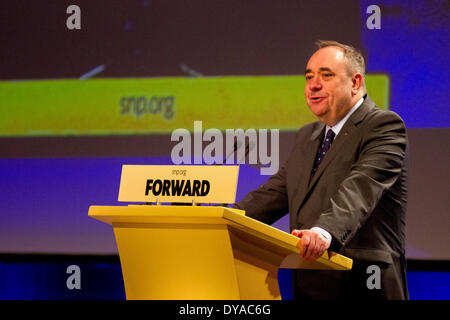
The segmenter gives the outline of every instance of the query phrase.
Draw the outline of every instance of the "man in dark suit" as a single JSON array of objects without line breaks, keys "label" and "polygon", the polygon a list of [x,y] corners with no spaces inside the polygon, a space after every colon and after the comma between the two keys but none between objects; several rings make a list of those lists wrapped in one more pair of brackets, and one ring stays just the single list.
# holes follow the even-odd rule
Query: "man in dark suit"
[{"label": "man in dark suit", "polygon": [[248,216],[270,224],[289,212],[291,233],[301,238],[300,253],[307,261],[316,259],[329,249],[354,259],[352,271],[334,271],[300,270],[294,272],[294,296],[299,299],[368,298],[393,299],[409,299],[406,281],[405,242],[405,220],[407,197],[407,138],[404,124],[400,117],[393,112],[379,109],[367,95],[364,82],[365,64],[362,56],[355,48],[332,41],[318,41],[319,49],[311,56],[306,68],[305,94],[307,105],[319,120],[303,127],[298,131],[293,149],[286,163],[280,170],[258,189],[249,193],[235,206],[244,210]]}]

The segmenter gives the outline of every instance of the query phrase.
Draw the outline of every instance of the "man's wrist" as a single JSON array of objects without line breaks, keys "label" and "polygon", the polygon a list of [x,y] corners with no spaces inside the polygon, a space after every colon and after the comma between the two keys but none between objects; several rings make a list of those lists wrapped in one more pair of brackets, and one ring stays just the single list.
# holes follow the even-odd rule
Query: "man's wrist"
[{"label": "man's wrist", "polygon": [[329,242],[330,244],[332,240],[332,237],[330,233],[324,229],[319,227],[314,227],[310,229],[318,232],[324,236]]}]

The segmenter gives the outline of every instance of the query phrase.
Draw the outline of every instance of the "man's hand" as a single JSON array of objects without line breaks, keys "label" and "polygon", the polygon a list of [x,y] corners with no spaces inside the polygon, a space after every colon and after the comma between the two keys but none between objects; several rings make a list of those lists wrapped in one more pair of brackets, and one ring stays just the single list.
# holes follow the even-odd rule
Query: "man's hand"
[{"label": "man's hand", "polygon": [[305,260],[310,261],[315,260],[321,256],[330,246],[330,242],[319,232],[314,230],[292,230],[291,234],[300,238],[301,238],[300,245],[300,254]]}]

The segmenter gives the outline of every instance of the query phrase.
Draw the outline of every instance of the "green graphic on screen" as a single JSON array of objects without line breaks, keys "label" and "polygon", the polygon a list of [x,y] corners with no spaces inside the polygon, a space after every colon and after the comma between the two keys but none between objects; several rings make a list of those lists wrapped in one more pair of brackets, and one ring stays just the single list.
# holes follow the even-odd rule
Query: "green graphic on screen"
[{"label": "green graphic on screen", "polygon": [[[203,123],[203,128],[215,128],[222,130],[229,128],[276,128],[282,131],[293,131],[306,124],[317,120],[306,105],[303,92],[305,83],[304,75],[296,76],[233,76],[190,78],[175,77],[171,78],[102,78],[81,81],[77,79],[20,81],[0,81],[0,90],[3,94],[2,107],[4,116],[0,118],[0,136],[63,136],[72,135],[89,136],[94,135],[167,134],[178,128],[193,130],[193,122],[200,119]],[[366,75],[366,84],[369,95],[380,107],[388,108],[389,102],[390,83],[387,75]]]}]

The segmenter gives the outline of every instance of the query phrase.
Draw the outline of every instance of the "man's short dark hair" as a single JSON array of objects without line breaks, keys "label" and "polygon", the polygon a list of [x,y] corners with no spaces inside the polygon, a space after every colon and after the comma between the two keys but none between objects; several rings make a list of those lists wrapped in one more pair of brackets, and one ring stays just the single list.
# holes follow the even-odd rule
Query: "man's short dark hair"
[{"label": "man's short dark hair", "polygon": [[331,46],[340,47],[344,52],[344,56],[347,61],[347,66],[349,74],[351,75],[356,72],[362,74],[363,78],[365,75],[365,63],[364,58],[359,50],[351,46],[340,43],[336,41],[326,40],[319,40],[315,42],[319,49]]}]

